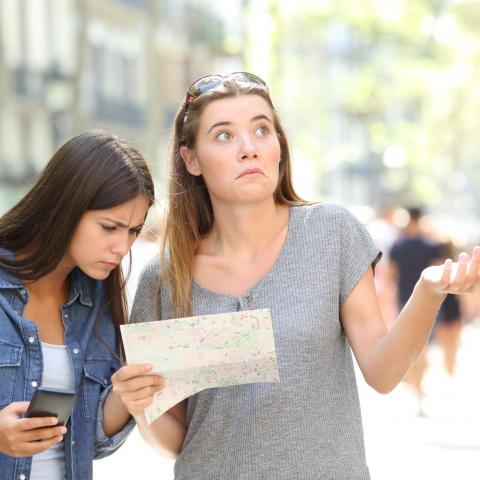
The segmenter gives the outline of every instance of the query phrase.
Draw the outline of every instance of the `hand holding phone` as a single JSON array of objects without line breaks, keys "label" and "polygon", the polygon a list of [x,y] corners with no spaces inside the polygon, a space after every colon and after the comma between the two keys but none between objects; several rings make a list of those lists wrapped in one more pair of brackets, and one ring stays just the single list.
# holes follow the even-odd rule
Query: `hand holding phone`
[{"label": "hand holding phone", "polygon": [[58,424],[65,425],[67,422],[76,399],[76,395],[74,391],[54,389],[51,388],[39,387],[34,393],[26,414],[26,418],[37,417],[58,417]]},{"label": "hand holding phone", "polygon": [[48,449],[62,440],[67,428],[58,424],[58,419],[53,417],[22,418],[28,409],[29,402],[13,402],[0,410],[0,452],[7,455],[18,458],[30,456],[40,453]]}]

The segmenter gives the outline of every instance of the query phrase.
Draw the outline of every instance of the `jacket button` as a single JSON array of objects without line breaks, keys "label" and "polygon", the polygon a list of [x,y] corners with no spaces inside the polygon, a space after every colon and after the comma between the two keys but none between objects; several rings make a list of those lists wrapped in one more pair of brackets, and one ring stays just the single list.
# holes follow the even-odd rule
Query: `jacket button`
[{"label": "jacket button", "polygon": [[28,338],[29,343],[33,344],[35,341],[35,337],[31,336]]},{"label": "jacket button", "polygon": [[36,388],[38,385],[39,384],[35,381],[32,381],[31,384],[32,387]]}]

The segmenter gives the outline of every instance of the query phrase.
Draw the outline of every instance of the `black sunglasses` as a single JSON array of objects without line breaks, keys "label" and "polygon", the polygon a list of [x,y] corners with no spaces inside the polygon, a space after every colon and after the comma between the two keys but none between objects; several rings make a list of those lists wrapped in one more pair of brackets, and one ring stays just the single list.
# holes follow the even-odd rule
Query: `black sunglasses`
[{"label": "black sunglasses", "polygon": [[267,84],[260,77],[248,72],[234,72],[226,75],[215,74],[202,77],[191,84],[187,91],[186,102],[186,110],[194,100],[207,91],[212,89],[222,84],[225,80],[232,79],[239,82],[259,85],[268,92]]}]

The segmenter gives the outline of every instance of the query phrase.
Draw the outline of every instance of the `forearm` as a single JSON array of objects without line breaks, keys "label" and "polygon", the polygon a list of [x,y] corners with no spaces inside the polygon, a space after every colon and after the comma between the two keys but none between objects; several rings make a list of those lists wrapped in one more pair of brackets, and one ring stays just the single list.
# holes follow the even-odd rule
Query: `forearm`
[{"label": "forearm", "polygon": [[149,446],[161,454],[175,459],[180,453],[186,434],[186,425],[168,411],[156,420],[149,426],[146,421],[144,415],[135,416],[135,420],[139,429],[141,436]]},{"label": "forearm", "polygon": [[111,389],[104,403],[103,412],[104,418],[103,427],[105,434],[109,437],[111,437],[120,431],[127,423],[131,417],[128,411],[119,398]]},{"label": "forearm", "polygon": [[367,380],[370,385],[380,392],[387,393],[393,389],[402,379],[421,354],[426,344],[439,309],[445,297],[444,294],[434,293],[419,280],[409,300],[399,315],[398,319],[386,335],[377,342],[370,355]]}]

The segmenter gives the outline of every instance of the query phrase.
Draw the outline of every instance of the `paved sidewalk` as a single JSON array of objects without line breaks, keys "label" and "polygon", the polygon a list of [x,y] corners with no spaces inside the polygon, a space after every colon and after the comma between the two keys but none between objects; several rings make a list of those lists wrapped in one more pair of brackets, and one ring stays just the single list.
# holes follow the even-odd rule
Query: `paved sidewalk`
[{"label": "paved sidewalk", "polygon": [[463,329],[456,371],[453,379],[447,376],[442,365],[443,357],[438,347],[434,344],[429,348],[428,355],[429,367],[424,380],[424,386],[426,397],[424,403],[425,417],[417,417],[416,412],[417,404],[414,396],[408,385],[401,384],[391,394],[384,396],[378,395],[362,383],[360,389],[364,420],[367,458],[373,480],[480,480],[480,328],[473,325],[468,325]]}]

